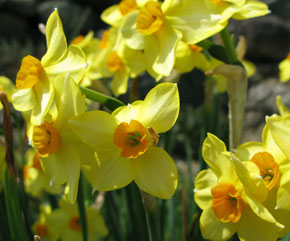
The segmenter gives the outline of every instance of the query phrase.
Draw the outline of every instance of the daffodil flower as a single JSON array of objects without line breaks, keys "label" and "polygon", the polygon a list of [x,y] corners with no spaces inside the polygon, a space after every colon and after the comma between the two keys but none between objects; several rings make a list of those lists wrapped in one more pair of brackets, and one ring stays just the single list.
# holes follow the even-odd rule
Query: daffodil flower
[{"label": "daffodil flower", "polygon": [[[62,198],[59,203],[59,208],[55,209],[47,218],[47,222],[49,223],[51,227],[58,230],[58,238],[62,241],[82,241],[83,239],[82,234],[82,230],[78,208],[77,204],[72,204],[67,202]],[[86,207],[85,209],[87,222],[88,232],[88,241],[95,241],[97,236],[104,237],[108,234],[108,231],[106,225],[102,216],[100,215],[99,210],[93,207]]]},{"label": "daffodil flower", "polygon": [[44,173],[41,163],[40,156],[37,150],[32,149],[28,149],[25,156],[26,156],[27,163],[23,168],[23,176],[25,188],[25,191],[33,196],[39,197],[41,194],[43,190],[44,190],[52,194],[56,194],[61,192],[61,186],[51,183],[50,178],[47,174]]},{"label": "daffodil flower", "polygon": [[202,70],[208,70],[211,66],[209,61],[203,52],[203,48],[197,45],[193,44],[187,44],[183,41],[179,41],[176,48],[176,58],[174,67],[178,70],[179,73],[184,73],[192,71],[195,67]]},{"label": "daffodil flower", "polygon": [[34,126],[42,123],[44,117],[48,112],[53,100],[54,90],[52,82],[59,74],[65,73],[69,73],[77,84],[81,79],[87,66],[84,54],[80,48],[76,46],[69,46],[68,48],[61,21],[58,15],[58,11],[56,9],[48,19],[46,26],[46,34],[47,50],[46,54],[42,57],[41,61],[30,55],[23,58],[21,66],[16,78],[16,86],[19,90],[12,96],[12,101],[15,108],[20,111],[31,111],[31,116],[30,121]]},{"label": "daffodil flower", "polygon": [[101,19],[106,23],[115,27],[119,27],[120,26],[122,22],[128,14],[141,8],[150,0],[121,0],[119,4],[117,4],[113,5],[106,9],[105,9],[101,15]]},{"label": "daffodil flower", "polygon": [[213,6],[217,8],[221,14],[224,20],[226,21],[231,17],[235,19],[240,20],[252,18],[265,15],[270,13],[268,6],[264,3],[259,1],[245,0],[207,0],[208,2],[208,7],[212,9]]},{"label": "daffodil flower", "polygon": [[131,48],[144,51],[146,68],[151,69],[158,75],[168,76],[173,68],[175,59],[175,49],[180,39],[189,44],[194,44],[211,36],[218,32],[225,27],[225,23],[220,22],[222,18],[216,9],[207,7],[205,0],[186,0],[180,1],[166,0],[162,3],[153,1],[148,1],[140,10],[129,13],[124,20],[121,27],[122,33],[127,45]]},{"label": "daffodil flower", "polygon": [[38,220],[33,224],[32,229],[33,233],[37,235],[42,239],[48,241],[57,241],[59,236],[59,228],[55,226],[54,222],[50,222],[48,219],[52,211],[49,205],[43,205],[41,206],[40,207],[40,214]]},{"label": "daffodil flower", "polygon": [[[266,118],[267,126],[268,124],[269,131],[273,139],[275,144],[279,147],[285,156],[284,161],[285,162],[279,163],[280,167],[281,177],[280,183],[280,187],[278,191],[277,204],[277,208],[281,208],[285,209],[290,210],[290,206],[288,201],[289,197],[289,191],[288,193],[290,182],[289,183],[290,161],[289,163],[290,154],[288,149],[288,140],[289,136],[287,136],[290,132],[290,115],[288,114],[283,116],[274,115]],[[280,162],[278,158],[276,162]]]},{"label": "daffodil flower", "polygon": [[279,78],[281,82],[285,82],[289,81],[290,77],[290,52],[285,59],[279,63]]},{"label": "daffodil flower", "polygon": [[267,198],[264,203],[264,204],[272,214],[277,220],[277,221],[282,223],[286,227],[277,235],[281,237],[285,236],[290,230],[290,222],[288,218],[290,214],[290,207],[288,203],[288,188],[290,184],[288,176],[290,175],[290,164],[289,160],[283,153],[279,147],[275,142],[271,133],[269,129],[269,124],[266,124],[263,131],[262,139],[262,143],[258,142],[247,142],[241,145],[236,149],[235,153],[241,161],[254,163],[259,169],[261,178],[262,178],[266,186],[269,193]]},{"label": "daffodil flower", "polygon": [[203,144],[202,154],[204,159],[208,165],[209,169],[201,171],[195,179],[195,201],[203,211],[200,218],[200,226],[202,234],[206,239],[215,240],[227,240],[236,232],[241,240],[276,240],[278,232],[285,227],[275,220],[275,219],[262,203],[267,197],[268,192],[265,184],[259,175],[259,170],[257,166],[251,162],[243,163],[232,154],[227,152],[224,143],[212,134],[209,133]]},{"label": "daffodil flower", "polygon": [[38,151],[42,162],[42,166],[44,170],[50,178],[51,182],[59,185],[65,183],[67,183],[65,190],[66,197],[70,202],[74,202],[76,198],[81,165],[81,159],[85,162],[89,160],[94,160],[94,152],[70,131],[68,127],[68,120],[84,112],[85,110],[85,98],[81,93],[78,87],[72,78],[68,75],[59,75],[54,81],[55,92],[54,99],[58,113],[56,119],[52,119],[49,114],[44,120],[44,123],[38,126],[34,126],[30,127],[31,139],[32,144]]},{"label": "daffodil flower", "polygon": [[128,85],[128,81],[130,77],[134,78],[144,71],[145,69],[143,53],[132,49],[127,46],[121,36],[120,30],[116,28],[112,28],[104,33],[102,40],[99,45],[100,52],[92,64],[94,67],[97,74],[96,78],[113,77],[112,82],[112,90],[114,95],[117,96],[126,93]]},{"label": "daffodil flower", "polygon": [[156,146],[158,139],[158,133],[162,133],[168,131],[174,124],[178,116],[179,110],[179,97],[177,85],[170,83],[164,83],[158,85],[149,92],[144,101],[137,101],[130,105],[118,108],[111,115],[102,111],[93,111],[85,113],[77,117],[70,121],[70,128],[88,144],[97,151],[98,159],[96,164],[89,171],[88,176],[95,190],[108,191],[124,187],[134,180],[140,189],[152,195],[160,198],[167,199],[171,197],[175,191],[177,186],[177,170],[174,162],[168,154],[161,148]]}]

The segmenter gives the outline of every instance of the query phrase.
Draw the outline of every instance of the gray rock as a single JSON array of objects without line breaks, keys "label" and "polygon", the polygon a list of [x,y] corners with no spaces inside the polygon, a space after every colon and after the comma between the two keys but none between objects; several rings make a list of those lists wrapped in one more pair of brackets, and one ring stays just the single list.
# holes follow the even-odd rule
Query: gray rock
[{"label": "gray rock", "polygon": [[261,17],[240,21],[233,21],[230,26],[236,36],[244,35],[247,40],[247,51],[246,58],[258,62],[262,62],[281,61],[287,54],[290,49],[290,22],[284,20],[272,14]]}]

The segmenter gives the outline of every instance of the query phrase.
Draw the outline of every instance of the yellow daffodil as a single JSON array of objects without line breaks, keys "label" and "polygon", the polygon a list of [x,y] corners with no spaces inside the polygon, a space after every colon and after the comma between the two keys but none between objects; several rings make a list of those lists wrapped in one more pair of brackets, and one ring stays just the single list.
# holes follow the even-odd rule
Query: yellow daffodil
[{"label": "yellow daffodil", "polygon": [[175,59],[175,49],[180,39],[189,44],[194,44],[204,39],[209,37],[218,32],[226,25],[220,22],[222,18],[216,9],[207,7],[205,0],[186,0],[182,1],[166,0],[163,2],[148,1],[140,10],[134,11],[128,14],[122,23],[121,30],[127,45],[131,48],[144,51],[146,68],[151,69],[158,75],[168,76],[173,68]]},{"label": "yellow daffodil", "polygon": [[[15,93],[16,89],[15,85],[12,83],[10,79],[4,76],[0,76],[0,91],[4,91],[7,96],[9,103],[11,100],[12,94]],[[3,108],[2,103],[0,103],[0,111]]]},{"label": "yellow daffodil", "polygon": [[158,133],[162,133],[168,131],[174,124],[178,116],[179,110],[179,95],[177,85],[170,83],[164,83],[158,85],[149,92],[144,101],[137,101],[130,105],[118,108],[111,115],[102,111],[94,111],[85,113],[70,121],[70,126],[73,131],[82,138],[85,142],[96,150],[98,155],[98,161],[89,171],[88,176],[95,190],[105,191],[114,190],[125,186],[134,180],[140,189],[154,196],[165,199],[170,198],[175,192],[177,185],[177,170],[174,162],[168,154],[161,148],[156,146],[158,139]]},{"label": "yellow daffodil", "polygon": [[288,141],[290,130],[290,115],[289,114],[282,116],[275,115],[266,118],[267,124],[269,128],[270,132],[275,144],[279,147],[284,155],[285,155],[284,160],[281,164],[279,162],[280,170],[281,174],[282,174],[280,182],[280,187],[278,191],[277,204],[277,208],[287,209],[290,210],[290,205],[288,201],[289,197],[289,191],[288,193],[290,183],[289,179],[290,165],[290,154],[288,149],[287,149],[289,145]]},{"label": "yellow daffodil", "polygon": [[194,67],[195,67],[202,70],[208,70],[210,67],[210,63],[209,61],[203,52],[203,48],[197,45],[193,44],[187,44],[182,41],[179,41],[176,48],[176,54],[175,67],[178,71],[180,73],[184,73],[192,71]]},{"label": "yellow daffodil", "polygon": [[195,201],[203,211],[200,218],[200,226],[202,234],[206,239],[215,240],[227,240],[236,232],[241,240],[275,240],[279,231],[283,229],[283,225],[277,222],[266,208],[261,204],[267,197],[267,189],[265,184],[258,175],[259,171],[255,164],[248,162],[246,166],[238,159],[231,154],[226,152],[226,148],[223,142],[213,135],[209,133],[203,144],[202,152],[204,159],[208,165],[209,169],[201,171],[195,179]]},{"label": "yellow daffodil", "polygon": [[149,0],[121,0],[119,4],[115,4],[104,10],[101,16],[101,19],[108,24],[113,26],[115,27],[119,27],[124,19],[129,13],[137,10],[143,7]]},{"label": "yellow daffodil", "polygon": [[227,20],[232,17],[232,18],[240,20],[245,19],[266,15],[266,14],[270,13],[268,6],[264,3],[259,1],[251,0],[207,0],[208,2],[208,7],[210,8],[215,7],[219,11],[222,16],[224,20]]},{"label": "yellow daffodil", "polygon": [[50,178],[51,182],[59,185],[65,183],[67,183],[65,190],[66,197],[70,202],[74,202],[76,198],[81,165],[81,160],[88,161],[90,159],[94,159],[94,153],[73,134],[68,128],[68,120],[84,112],[85,110],[85,98],[81,93],[78,87],[72,78],[68,75],[59,75],[53,82],[55,89],[54,100],[58,113],[56,119],[52,119],[50,115],[46,116],[42,125],[36,126],[32,126],[30,129],[32,146],[37,149],[41,159],[43,168]]},{"label": "yellow daffodil", "polygon": [[101,43],[99,45],[100,53],[95,60],[96,62],[92,64],[96,71],[98,75],[94,77],[100,78],[113,77],[112,82],[112,90],[114,95],[117,96],[126,93],[127,90],[129,77],[134,78],[138,75],[145,70],[144,60],[143,55],[141,51],[137,51],[127,47],[124,41],[121,36],[120,30],[112,27],[109,31],[104,33]]},{"label": "yellow daffodil", "polygon": [[52,183],[51,182],[49,176],[46,175],[43,171],[42,164],[41,166],[40,156],[37,150],[32,149],[28,149],[26,153],[26,157],[27,163],[23,168],[23,174],[25,189],[26,192],[34,196],[40,196],[42,191],[44,190],[50,193],[55,194],[60,193],[61,189],[61,187]]},{"label": "yellow daffodil", "polygon": [[279,68],[279,77],[281,82],[285,82],[289,81],[290,77],[290,52],[285,59],[281,62],[280,61]]},{"label": "yellow daffodil", "polygon": [[98,57],[100,50],[99,48],[100,44],[100,40],[96,38],[94,38],[94,33],[95,32],[91,31],[85,36],[80,35],[74,38],[71,42],[71,44],[76,45],[82,49],[86,57],[87,62],[88,66],[83,77],[79,83],[80,86],[87,87],[92,87],[98,91],[107,93],[105,88],[101,82],[97,79],[96,75],[97,70],[93,63]]},{"label": "yellow daffodil", "polygon": [[[290,223],[289,219],[290,211],[289,207],[288,202],[288,196],[285,196],[285,193],[288,193],[288,188],[290,184],[288,176],[290,175],[290,164],[289,160],[283,153],[275,142],[267,124],[264,128],[262,138],[262,143],[258,142],[248,142],[243,144],[239,146],[235,152],[239,159],[245,162],[251,162],[255,164],[259,169],[261,178],[262,178],[266,186],[269,193],[267,199],[264,204],[276,219],[277,221],[282,223],[286,227],[277,236],[282,237],[287,234],[290,230]],[[289,211],[281,209],[287,208],[287,204]]]},{"label": "yellow daffodil", "polygon": [[40,212],[39,219],[33,224],[32,228],[33,234],[35,234],[39,236],[42,240],[49,241],[57,241],[59,236],[59,232],[60,230],[54,224],[54,223],[49,221],[48,218],[51,214],[51,209],[49,205],[42,205],[40,208]]},{"label": "yellow daffodil", "polygon": [[53,100],[53,87],[52,82],[58,74],[69,73],[76,83],[80,81],[84,73],[86,66],[86,62],[84,54],[80,48],[72,45],[68,48],[61,21],[58,15],[58,11],[56,9],[48,19],[46,26],[46,34],[47,50],[46,54],[42,57],[41,61],[30,55],[23,58],[21,66],[16,78],[16,86],[19,90],[12,96],[12,101],[15,108],[20,111],[31,111],[31,116],[30,120],[33,125],[38,125],[42,123],[44,117],[49,110],[50,107]]},{"label": "yellow daffodil", "polygon": [[[47,221],[53,228],[58,230],[58,239],[62,241],[82,241],[83,239],[82,234],[82,230],[78,208],[77,204],[73,204],[69,203],[62,199],[61,199],[59,203],[59,208],[55,209],[47,218]],[[85,208],[87,224],[88,232],[88,241],[95,241],[97,236],[104,237],[108,234],[108,231],[106,225],[102,216],[100,215],[99,210],[92,206]]]}]

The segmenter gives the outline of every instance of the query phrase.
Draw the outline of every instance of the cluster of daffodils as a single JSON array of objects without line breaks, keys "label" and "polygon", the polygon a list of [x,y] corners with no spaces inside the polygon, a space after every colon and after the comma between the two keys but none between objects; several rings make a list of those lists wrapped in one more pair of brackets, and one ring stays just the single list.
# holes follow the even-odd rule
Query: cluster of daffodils
[{"label": "cluster of daffodils", "polygon": [[[5,92],[16,110],[21,111],[26,122],[28,141],[32,148],[28,150],[26,156],[27,162],[23,169],[23,178],[26,192],[38,198],[44,191],[53,194],[64,194],[57,209],[51,210],[43,205],[39,219],[33,226],[33,232],[45,240],[81,240],[82,236],[80,218],[76,204],[80,174],[82,172],[95,191],[110,191],[124,187],[134,181],[141,191],[162,199],[170,199],[175,192],[178,182],[178,173],[174,162],[167,152],[158,146],[159,133],[164,133],[172,128],[178,117],[180,105],[177,85],[173,83],[161,83],[149,91],[144,100],[138,100],[130,104],[119,107],[111,113],[100,110],[87,111],[89,105],[81,90],[85,87],[91,87],[107,94],[118,96],[127,92],[129,79],[136,78],[146,71],[158,81],[176,71],[180,74],[191,71],[196,67],[205,72],[225,63],[212,57],[207,50],[200,47],[200,42],[223,30],[226,26],[230,18],[245,19],[264,15],[269,12],[266,4],[258,1],[246,0],[122,0],[119,4],[110,7],[104,11],[101,17],[110,27],[104,31],[101,39],[97,39],[92,31],[85,36],[78,36],[68,45],[57,9],[49,17],[45,27],[47,50],[41,60],[29,55],[24,57],[16,77],[16,88],[6,77],[0,77],[0,86]],[[201,229],[205,238],[216,240],[224,240],[230,238],[236,231],[242,240],[254,240],[249,233],[250,228],[255,229],[255,240],[261,240],[266,236],[270,240],[279,237],[288,232],[286,195],[288,182],[286,176],[288,155],[286,146],[276,142],[280,137],[279,128],[290,119],[274,116],[269,119],[263,135],[264,140],[263,144],[253,143],[243,145],[234,153],[227,152],[223,143],[213,135],[209,135],[204,144],[203,155],[210,168],[198,175],[195,185],[196,201],[204,211],[201,217]],[[107,229],[103,219],[95,207],[86,207],[86,212],[88,231],[88,240],[95,240],[97,234],[102,237],[107,235]],[[245,51],[245,40],[241,40],[237,50],[239,59],[245,66],[249,76],[254,72],[254,65],[243,60]],[[106,88],[102,81],[111,78],[111,92]],[[225,90],[222,78],[218,79],[218,90]]]},{"label": "cluster of daffodils", "polygon": [[213,135],[209,133],[203,145],[203,155],[204,159],[210,168],[200,172],[196,178],[195,183],[195,200],[203,211],[200,220],[200,225],[203,236],[208,239],[213,240],[227,240],[236,232],[240,240],[275,240],[286,235],[290,230],[290,226],[289,217],[290,213],[289,198],[289,191],[290,155],[289,150],[290,116],[288,111],[278,98],[278,106],[282,116],[275,115],[266,118],[266,124],[263,131],[262,142],[248,142],[241,145],[232,153],[227,151],[223,142]]},{"label": "cluster of daffodils", "polygon": [[[34,223],[32,228],[34,233],[44,240],[55,241],[59,240],[64,241],[82,241],[82,228],[78,208],[76,204],[74,205],[65,201],[63,198],[59,202],[59,207],[53,210],[47,205],[41,206],[41,212],[39,216],[39,220]],[[103,218],[100,214],[99,210],[95,206],[86,207],[85,214],[86,212],[86,219],[88,231],[88,241],[94,241],[98,237],[105,237],[108,233],[108,231]]]}]

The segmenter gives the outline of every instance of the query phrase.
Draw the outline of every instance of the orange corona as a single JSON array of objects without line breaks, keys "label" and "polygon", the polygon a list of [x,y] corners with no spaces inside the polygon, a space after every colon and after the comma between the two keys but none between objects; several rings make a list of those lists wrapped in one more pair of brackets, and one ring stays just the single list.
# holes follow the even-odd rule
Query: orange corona
[{"label": "orange corona", "polygon": [[146,5],[142,8],[141,8],[137,18],[136,24],[136,28],[141,34],[148,35],[152,34],[158,31],[161,27],[163,25],[164,19],[163,13],[159,3],[157,2],[150,1],[146,3]]},{"label": "orange corona", "polygon": [[31,88],[36,85],[37,82],[41,80],[41,78],[44,73],[41,63],[38,59],[30,55],[28,55],[22,59],[22,63],[20,69],[17,74],[16,81],[16,87],[19,89],[26,89]]},{"label": "orange corona", "polygon": [[102,38],[98,46],[98,49],[105,49],[107,46],[108,41],[109,37],[109,30],[105,30],[103,33]]},{"label": "orange corona", "polygon": [[74,216],[70,219],[69,224],[70,228],[78,232],[80,232],[82,229],[80,221],[80,217],[76,216]]},{"label": "orange corona", "polygon": [[231,222],[235,223],[239,221],[241,217],[242,211],[242,199],[240,194],[232,184],[228,183],[220,183],[211,189],[212,197],[212,208],[216,216],[220,221],[224,223]]},{"label": "orange corona", "polygon": [[274,158],[270,153],[266,152],[258,152],[252,157],[250,161],[254,162],[258,167],[260,171],[260,175],[261,175],[265,183],[268,190],[269,191],[274,187],[279,184],[280,176],[279,165],[275,162]]},{"label": "orange corona", "polygon": [[131,120],[129,124],[125,122],[120,123],[118,127],[116,129],[114,135],[114,143],[118,148],[122,150],[121,155],[122,157],[129,158],[136,158],[144,153],[148,148],[148,140],[146,139],[147,133],[146,129],[143,127],[141,123],[136,120]]},{"label": "orange corona", "polygon": [[137,0],[122,0],[119,4],[119,9],[123,16],[127,15],[129,13],[138,9],[138,7],[136,1]]},{"label": "orange corona", "polygon": [[118,52],[112,51],[108,56],[107,61],[107,65],[108,69],[112,72],[116,72],[121,69],[122,65],[122,62],[120,58],[117,53]]},{"label": "orange corona", "polygon": [[49,156],[58,150],[60,144],[59,135],[58,131],[54,128],[52,124],[48,122],[43,122],[45,123],[40,126],[35,126],[33,132],[33,142],[36,149],[37,147],[40,156],[43,157],[47,157]]}]

